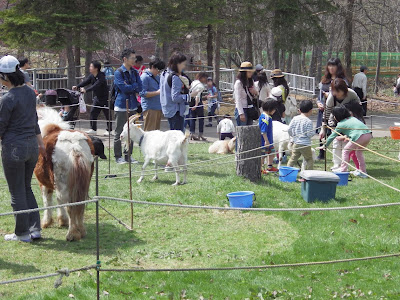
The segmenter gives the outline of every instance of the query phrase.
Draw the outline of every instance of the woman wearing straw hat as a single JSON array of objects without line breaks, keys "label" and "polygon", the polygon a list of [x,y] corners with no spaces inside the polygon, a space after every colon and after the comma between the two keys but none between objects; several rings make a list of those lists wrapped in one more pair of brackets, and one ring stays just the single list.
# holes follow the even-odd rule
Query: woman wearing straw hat
[{"label": "woman wearing straw hat", "polygon": [[[30,87],[25,84],[24,76],[19,67],[19,62],[15,57],[7,55],[0,59],[0,84],[7,87],[8,93],[3,96],[0,101],[0,135],[2,147],[2,157],[3,169],[8,185],[11,196],[11,205],[14,211],[33,209],[38,207],[35,197],[32,191],[31,184],[32,175],[38,159],[39,152],[46,153],[38,124],[38,120],[36,112],[36,96],[34,91]],[[14,233],[4,235],[5,241],[16,241],[29,242],[33,239],[37,239],[41,238],[40,216],[38,211],[34,212],[14,215],[16,224]]]},{"label": "woman wearing straw hat", "polygon": [[235,118],[238,126],[252,125],[253,119],[248,117],[248,111],[250,107],[249,98],[254,98],[258,96],[258,93],[254,85],[252,77],[254,73],[255,69],[250,62],[243,62],[240,67],[238,76],[236,81],[234,85],[234,98],[236,107],[235,108]]}]

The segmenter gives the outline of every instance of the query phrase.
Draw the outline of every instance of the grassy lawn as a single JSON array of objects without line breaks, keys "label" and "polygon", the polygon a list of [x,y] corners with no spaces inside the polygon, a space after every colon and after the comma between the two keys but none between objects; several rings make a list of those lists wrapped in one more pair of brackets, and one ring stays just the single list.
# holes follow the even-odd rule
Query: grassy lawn
[{"label": "grassy lawn", "polygon": [[[217,211],[185,209],[134,205],[134,231],[128,231],[104,212],[100,210],[100,255],[103,268],[192,267],[237,266],[305,262],[369,256],[399,252],[400,207],[359,210],[320,212],[283,212],[277,213]],[[308,299],[350,298],[379,299],[400,299],[400,261],[398,257],[389,259],[308,267],[267,270],[166,273],[101,273],[101,292],[104,299]],[[338,187],[336,200],[326,204],[321,203],[309,204],[300,197],[300,183],[282,183],[273,175],[264,176],[260,183],[254,184],[236,176],[234,163],[219,164],[234,159],[226,157],[221,160],[211,162],[203,167],[189,169],[188,185],[172,187],[175,175],[171,173],[161,173],[159,182],[151,182],[149,175],[139,187],[134,176],[133,191],[134,199],[175,203],[223,206],[228,204],[225,195],[229,192],[240,190],[253,190],[257,196],[255,207],[320,207],[362,205],[399,201],[399,194],[369,179],[355,179],[346,187]],[[12,217],[0,217],[0,281],[49,273],[61,268],[76,268],[96,263],[95,248],[95,204],[88,204],[85,216],[88,237],[78,242],[65,242],[66,229],[55,227],[43,230],[44,240],[30,244],[3,242],[2,235],[13,231],[14,221]],[[54,289],[53,285],[56,278],[0,286],[0,299],[71,299],[94,299],[96,291],[96,272],[91,270],[64,276],[62,287]],[[366,153],[368,173],[395,187],[400,187],[399,164]],[[100,195],[129,198],[129,178],[100,180]],[[130,204],[103,200],[102,205],[128,224],[130,219]],[[208,144],[190,144],[189,149],[190,162],[219,157],[207,153]],[[399,144],[389,139],[374,139],[370,149],[399,150]],[[0,212],[10,211],[8,189],[1,185],[0,194]],[[121,173],[127,172],[128,166],[117,166],[112,162],[112,172]],[[100,173],[108,173],[108,162],[102,160]],[[39,188],[34,186],[38,201],[42,205]],[[317,163],[315,168],[322,169],[324,163]],[[398,154],[391,152],[386,155],[396,158]],[[90,193],[94,196],[94,181]],[[140,156],[135,148],[135,158]],[[0,185],[6,182],[1,178]]]}]

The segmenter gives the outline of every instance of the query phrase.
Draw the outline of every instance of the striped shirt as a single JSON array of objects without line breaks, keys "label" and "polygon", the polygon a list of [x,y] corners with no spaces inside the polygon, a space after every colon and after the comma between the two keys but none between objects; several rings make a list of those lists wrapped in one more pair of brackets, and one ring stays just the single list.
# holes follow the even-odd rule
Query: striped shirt
[{"label": "striped shirt", "polygon": [[302,115],[295,116],[292,120],[289,125],[288,132],[289,134],[293,139],[294,144],[308,146],[312,145],[311,144],[311,137],[315,134],[315,130],[313,128],[313,124],[311,120],[307,117],[301,114]]}]

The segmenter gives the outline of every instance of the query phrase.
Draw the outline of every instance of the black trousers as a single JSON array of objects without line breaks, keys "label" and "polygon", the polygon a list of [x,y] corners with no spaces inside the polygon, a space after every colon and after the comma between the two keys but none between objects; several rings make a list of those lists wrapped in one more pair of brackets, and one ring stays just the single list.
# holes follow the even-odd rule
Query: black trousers
[{"label": "black trousers", "polygon": [[91,129],[95,131],[97,131],[97,119],[102,110],[105,117],[109,122],[107,122],[107,129],[108,131],[112,131],[112,122],[110,122],[110,113],[107,101],[99,101],[96,96],[93,100],[93,106],[90,113],[90,117],[91,121],[90,120]]},{"label": "black trousers", "polygon": [[364,96],[362,88],[360,88],[356,87],[354,90],[360,99],[360,100],[362,103],[363,111],[364,111],[363,115],[366,116],[367,112],[367,99],[363,100]]}]

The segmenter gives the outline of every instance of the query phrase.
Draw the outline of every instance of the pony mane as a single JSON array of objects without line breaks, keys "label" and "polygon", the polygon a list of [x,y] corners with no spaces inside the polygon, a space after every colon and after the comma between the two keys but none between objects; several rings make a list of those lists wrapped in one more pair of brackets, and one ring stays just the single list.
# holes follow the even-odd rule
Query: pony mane
[{"label": "pony mane", "polygon": [[68,123],[62,120],[61,116],[58,113],[55,109],[48,107],[39,107],[38,109],[37,107],[38,123],[43,137],[47,135],[50,131],[45,129],[51,128],[53,126],[47,126],[50,125],[56,125],[61,129],[67,130],[71,128],[70,127]]}]

